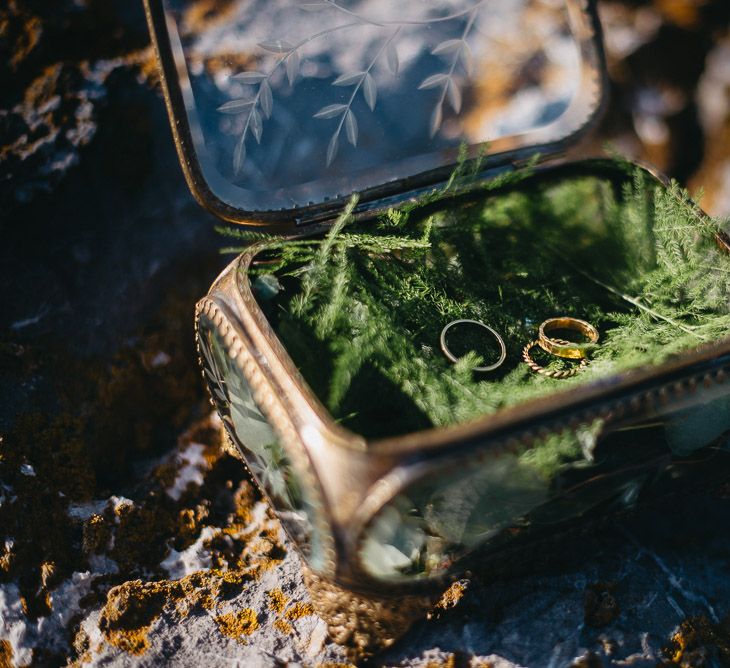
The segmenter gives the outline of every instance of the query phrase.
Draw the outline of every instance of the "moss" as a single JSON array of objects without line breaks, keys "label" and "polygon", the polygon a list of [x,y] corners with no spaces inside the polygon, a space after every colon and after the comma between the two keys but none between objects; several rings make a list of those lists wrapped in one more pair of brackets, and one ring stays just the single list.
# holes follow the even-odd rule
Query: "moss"
[{"label": "moss", "polygon": [[175,520],[167,510],[156,505],[140,506],[130,504],[122,506],[117,510],[118,518],[118,524],[115,530],[114,546],[109,554],[120,566],[125,571],[130,572],[145,565],[156,566],[164,557],[167,551],[166,538],[175,532]]},{"label": "moss", "polygon": [[[83,437],[82,424],[79,419],[64,415],[56,417],[31,414],[20,417],[15,426],[1,442],[0,478],[12,489],[16,501],[0,505],[0,524],[4,529],[5,535],[13,538],[12,546],[6,546],[0,556],[0,579],[17,579],[29,616],[35,617],[49,613],[48,592],[71,572],[80,559],[79,551],[66,510],[70,499],[86,499],[94,485],[94,476],[89,462],[83,458]],[[36,475],[23,475],[21,465],[31,463]]]},{"label": "moss", "polygon": [[[172,536],[179,550],[195,539],[205,507],[198,499],[189,513],[164,495],[165,482],[161,474],[156,487],[137,490],[138,504],[123,517],[93,517],[82,526],[68,514],[68,505],[103,498],[128,486],[129,476],[140,457],[158,454],[175,446],[180,433],[204,403],[197,372],[190,315],[190,296],[181,292],[161,303],[159,315],[137,334],[134,345],[121,348],[110,360],[92,356],[79,357],[58,349],[54,341],[22,346],[4,343],[0,349],[0,364],[8,362],[13,374],[38,384],[37,410],[19,414],[0,440],[0,479],[11,488],[15,501],[0,505],[0,524],[6,537],[13,537],[12,546],[0,540],[0,580],[16,581],[32,617],[49,614],[48,592],[76,570],[83,570],[87,555],[102,552],[113,532],[118,536],[112,556],[121,566],[117,581],[157,569]],[[220,439],[216,428],[204,419],[197,435],[209,439],[213,451]],[[224,472],[236,487],[245,474],[229,468]],[[166,363],[160,366],[154,360],[161,350],[167,354]],[[23,475],[21,466],[31,465],[36,475]]]},{"label": "moss", "polygon": [[[623,175],[620,186],[598,176],[536,181],[527,171],[519,187],[489,192],[482,198],[387,215],[377,222],[359,225],[343,215],[322,240],[273,240],[260,257],[265,263],[252,269],[254,278],[274,277],[283,288],[275,296],[261,291],[261,304],[304,377],[337,420],[369,439],[458,423],[580,385],[599,382],[636,367],[660,363],[677,354],[726,337],[730,321],[730,261],[716,244],[717,224],[698,217],[677,187],[666,190],[651,183],[640,173]],[[535,375],[522,361],[521,349],[537,336],[539,322],[563,314],[592,322],[602,335],[587,369],[564,381]],[[495,351],[480,329],[464,338],[463,351],[472,353],[453,365],[439,352],[439,335],[445,324],[461,317],[486,322],[500,332],[507,345],[507,362],[493,374],[473,374],[470,367],[493,358]],[[572,442],[567,453],[559,452],[562,440],[542,448],[531,465],[547,475],[576,453]],[[572,363],[545,355],[541,362],[556,370]]]},{"label": "moss", "polygon": [[237,613],[228,613],[216,617],[215,620],[221,633],[228,637],[241,641],[244,636],[248,636],[255,632],[259,627],[258,619],[255,611],[249,608],[245,608]]}]

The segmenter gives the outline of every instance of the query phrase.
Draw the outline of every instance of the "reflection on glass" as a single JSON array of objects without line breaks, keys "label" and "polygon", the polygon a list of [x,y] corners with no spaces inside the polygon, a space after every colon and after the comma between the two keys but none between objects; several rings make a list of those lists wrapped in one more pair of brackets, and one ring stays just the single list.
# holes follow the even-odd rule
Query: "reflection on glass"
[{"label": "reflection on glass", "polygon": [[532,448],[520,451],[490,450],[475,454],[465,461],[446,470],[440,465],[434,473],[416,481],[382,509],[366,531],[361,551],[361,560],[366,570],[378,579],[391,580],[436,576],[449,570],[453,563],[506,528],[526,525],[525,517],[533,510],[547,503],[558,474],[564,467],[577,462],[590,462],[602,424],[599,420],[593,426],[564,434],[550,436]]},{"label": "reflection on glass", "polygon": [[468,465],[430,477],[411,486],[383,509],[367,530],[360,558],[369,573],[381,579],[398,579],[402,577],[420,577],[436,575],[447,570],[454,561],[504,528],[512,525],[547,498],[549,483],[513,455],[504,453],[497,457],[479,457]]},{"label": "reflection on glass", "polygon": [[248,468],[270,497],[277,515],[290,534],[303,549],[312,568],[321,569],[324,557],[320,540],[315,529],[314,520],[316,509],[294,467],[278,441],[271,427],[254,401],[251,389],[242,372],[228,354],[225,344],[212,323],[205,316],[201,316],[198,326],[200,348],[204,358],[204,372],[207,383],[225,427],[233,439],[243,450]]},{"label": "reflection on glass", "polygon": [[669,446],[674,454],[680,456],[688,456],[697,449],[730,431],[730,392],[700,406],[690,407],[672,414],[667,420],[667,439]]},{"label": "reflection on glass", "polygon": [[568,11],[574,0],[450,0],[387,2],[376,0],[317,0],[305,3],[293,0],[234,0],[217,12],[204,11],[210,4],[196,0],[166,0],[171,29],[178,31],[182,84],[189,98],[188,112],[196,128],[197,150],[215,172],[207,174],[215,187],[233,184],[250,192],[227,189],[227,194],[247,197],[245,207],[268,209],[304,205],[451,164],[456,156],[442,151],[463,144],[477,145],[550,128],[530,143],[550,142],[572,133],[587,119],[590,109],[564,120],[581,84],[581,30],[575,26],[578,10]]},{"label": "reflection on glass", "polygon": [[[359,555],[366,571],[379,580],[392,581],[433,577],[449,571],[454,563],[485,543],[498,548],[528,530],[553,532],[553,527],[589,513],[600,513],[632,506],[644,495],[661,495],[675,486],[678,478],[703,482],[727,469],[730,452],[730,394],[727,389],[718,396],[669,415],[663,421],[651,420],[602,435],[602,420],[573,432],[552,435],[519,452],[492,450],[470,457],[444,470],[443,466],[413,483],[382,508],[365,531]],[[685,438],[689,429],[696,430],[694,440]]]}]

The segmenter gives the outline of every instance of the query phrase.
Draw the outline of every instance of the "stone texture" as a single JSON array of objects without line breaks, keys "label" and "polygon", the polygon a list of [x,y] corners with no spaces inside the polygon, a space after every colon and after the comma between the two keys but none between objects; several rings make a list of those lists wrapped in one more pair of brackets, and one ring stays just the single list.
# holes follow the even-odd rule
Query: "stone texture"
[{"label": "stone texture", "polygon": [[[0,278],[3,287],[0,320],[0,666],[119,665],[275,666],[344,663],[344,652],[326,639],[323,622],[310,612],[297,557],[248,484],[241,464],[221,449],[219,424],[211,416],[196,366],[192,327],[192,306],[227,260],[218,255],[213,219],[194,203],[182,179],[154,73],[141,4],[124,0],[10,0],[0,10]],[[680,499],[580,537],[562,539],[550,555],[537,552],[512,577],[471,584],[432,620],[421,622],[373,664],[391,666],[715,666],[730,665],[729,485]],[[695,2],[602,2],[614,96],[605,121],[587,149],[607,139],[694,185],[707,185],[706,206],[713,213],[729,213],[728,4],[722,0]]]}]

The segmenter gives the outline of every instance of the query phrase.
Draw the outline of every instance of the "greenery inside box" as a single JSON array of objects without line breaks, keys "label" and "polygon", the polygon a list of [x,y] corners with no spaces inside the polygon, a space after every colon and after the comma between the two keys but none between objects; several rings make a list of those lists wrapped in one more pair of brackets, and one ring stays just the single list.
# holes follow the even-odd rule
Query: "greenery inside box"
[{"label": "greenery inside box", "polygon": [[[623,164],[623,178],[586,174],[550,178],[529,168],[493,180],[467,199],[445,198],[458,182],[458,173],[446,190],[421,202],[388,212],[378,220],[357,225],[350,216],[354,201],[323,238],[296,240],[272,238],[252,269],[254,290],[272,325],[312,389],[342,425],[370,439],[467,421],[500,409],[642,366],[660,363],[677,354],[727,337],[730,330],[730,255],[716,237],[723,225],[700,214],[677,185],[665,188],[644,171]],[[522,361],[522,347],[536,338],[540,322],[556,316],[572,316],[592,323],[600,333],[599,343],[590,351],[590,364],[570,379],[555,379],[536,374]],[[459,318],[484,322],[503,336],[508,358],[497,371],[474,374],[473,366],[494,361],[499,355],[495,340],[480,328],[464,326],[448,342],[460,361],[453,365],[440,351],[439,335],[446,324]],[[550,369],[568,369],[576,364],[533,348],[534,360]]]}]

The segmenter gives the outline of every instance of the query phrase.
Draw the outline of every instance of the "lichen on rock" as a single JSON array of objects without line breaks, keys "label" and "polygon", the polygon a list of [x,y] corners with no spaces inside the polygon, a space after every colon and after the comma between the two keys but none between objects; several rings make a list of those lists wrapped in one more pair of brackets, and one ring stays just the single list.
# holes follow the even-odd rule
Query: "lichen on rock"
[{"label": "lichen on rock", "polygon": [[244,641],[244,636],[249,636],[259,628],[259,624],[256,612],[250,608],[245,608],[235,612],[227,613],[217,616],[215,620],[220,630],[225,636],[240,641]]},{"label": "lichen on rock", "polygon": [[266,593],[269,599],[268,604],[268,609],[271,611],[279,614],[283,613],[288,600],[280,588],[276,588]]},{"label": "lichen on rock", "polygon": [[159,615],[168,599],[170,591],[158,583],[144,583],[140,580],[134,580],[115,587],[108,592],[106,604],[102,610],[99,625],[100,629],[110,643],[132,654],[142,654],[149,646],[147,634],[155,618]]}]

